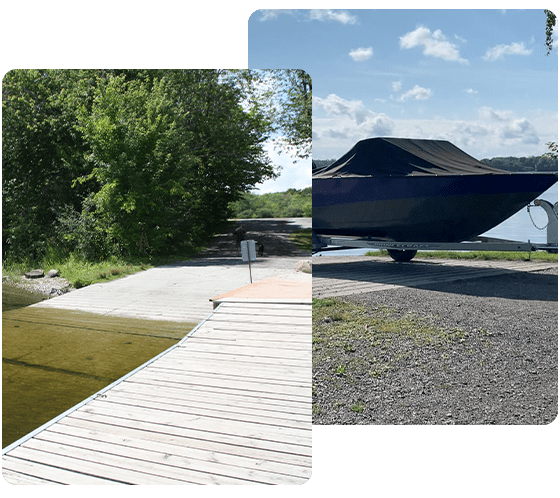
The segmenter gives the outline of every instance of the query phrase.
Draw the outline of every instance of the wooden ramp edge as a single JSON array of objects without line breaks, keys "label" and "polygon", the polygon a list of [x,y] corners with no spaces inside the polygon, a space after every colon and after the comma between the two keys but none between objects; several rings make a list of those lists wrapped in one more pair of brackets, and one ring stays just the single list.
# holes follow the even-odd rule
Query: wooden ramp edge
[{"label": "wooden ramp edge", "polygon": [[311,299],[225,298],[217,308],[179,343],[3,450],[3,477],[11,484],[301,484],[311,476]]}]

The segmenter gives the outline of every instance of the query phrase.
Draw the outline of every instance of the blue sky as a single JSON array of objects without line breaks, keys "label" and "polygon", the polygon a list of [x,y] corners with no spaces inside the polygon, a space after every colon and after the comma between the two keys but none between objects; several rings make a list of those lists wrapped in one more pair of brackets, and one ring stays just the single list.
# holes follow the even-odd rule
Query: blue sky
[{"label": "blue sky", "polygon": [[392,136],[449,140],[470,154],[480,159],[487,157],[540,155],[547,152],[546,142],[557,141],[558,65],[557,31],[554,50],[546,57],[545,38],[545,16],[542,10],[406,10],[263,10],[254,12],[248,21],[248,62],[250,68],[300,68],[306,70],[313,78],[313,157],[318,159],[339,158],[359,140],[375,136]]}]

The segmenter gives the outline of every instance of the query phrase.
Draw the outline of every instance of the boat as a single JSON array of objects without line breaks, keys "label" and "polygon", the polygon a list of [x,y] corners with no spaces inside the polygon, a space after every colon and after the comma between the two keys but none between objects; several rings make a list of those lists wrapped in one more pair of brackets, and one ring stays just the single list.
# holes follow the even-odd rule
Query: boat
[{"label": "boat", "polygon": [[526,206],[555,183],[558,179],[558,172],[510,172],[491,167],[477,160],[448,141],[398,138],[370,138],[359,142],[336,162],[326,167],[314,167],[312,177],[313,232],[317,234],[372,238],[390,241],[441,242],[456,242],[469,241],[496,226]]}]

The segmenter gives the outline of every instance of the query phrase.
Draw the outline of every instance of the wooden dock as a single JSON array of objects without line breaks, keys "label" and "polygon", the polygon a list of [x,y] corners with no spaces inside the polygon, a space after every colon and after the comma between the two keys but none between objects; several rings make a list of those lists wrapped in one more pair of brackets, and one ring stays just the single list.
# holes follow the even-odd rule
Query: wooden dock
[{"label": "wooden dock", "polygon": [[247,484],[256,483],[279,484],[300,484],[306,482],[311,473],[311,299],[252,299],[231,297],[226,299],[182,341],[113,384],[3,450],[3,477],[12,484]]}]

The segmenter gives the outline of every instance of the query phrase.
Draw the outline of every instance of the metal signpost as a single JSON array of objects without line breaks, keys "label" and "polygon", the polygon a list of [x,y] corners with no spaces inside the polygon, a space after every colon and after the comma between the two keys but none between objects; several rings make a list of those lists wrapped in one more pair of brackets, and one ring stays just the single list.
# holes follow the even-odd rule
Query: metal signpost
[{"label": "metal signpost", "polygon": [[250,278],[250,282],[252,285],[251,261],[256,261],[256,245],[254,240],[246,240],[240,242],[241,249],[242,261],[246,262],[247,261],[249,265]]}]

